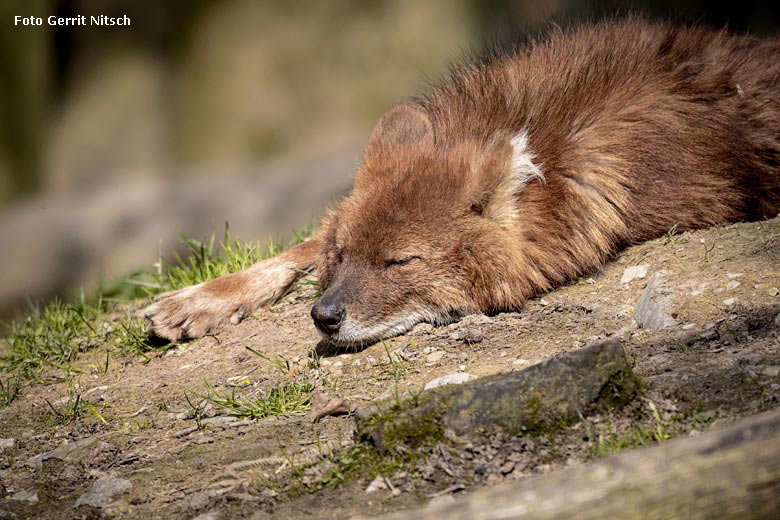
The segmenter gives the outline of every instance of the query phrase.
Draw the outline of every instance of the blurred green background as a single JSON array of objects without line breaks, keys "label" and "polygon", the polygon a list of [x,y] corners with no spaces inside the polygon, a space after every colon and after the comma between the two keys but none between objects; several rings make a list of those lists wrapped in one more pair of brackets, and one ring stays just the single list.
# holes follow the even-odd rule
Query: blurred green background
[{"label": "blurred green background", "polygon": [[[490,38],[540,24],[552,17],[572,18],[639,9],[651,14],[697,20],[757,34],[772,34],[780,23],[777,2],[718,3],[705,1],[598,2],[581,0],[413,0],[229,1],[203,0],[151,2],[124,0],[4,0],[0,5],[0,248],[0,315],[9,315],[25,298],[44,299],[154,260],[156,255],[175,246],[179,231],[202,237],[228,220],[241,236],[257,238],[299,227],[320,214],[324,205],[349,189],[350,177],[372,125],[385,109],[413,94],[445,70],[448,63]],[[51,16],[129,15],[130,27],[49,27],[44,18]],[[14,26],[14,15],[44,17],[42,27]]]}]

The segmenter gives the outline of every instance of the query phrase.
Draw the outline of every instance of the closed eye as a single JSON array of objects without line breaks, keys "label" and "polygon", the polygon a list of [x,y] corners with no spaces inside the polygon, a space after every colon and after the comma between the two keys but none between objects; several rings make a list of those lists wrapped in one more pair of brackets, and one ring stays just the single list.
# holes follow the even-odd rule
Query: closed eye
[{"label": "closed eye", "polygon": [[413,256],[408,256],[396,259],[389,260],[385,262],[385,267],[388,268],[395,266],[400,266],[408,264],[415,260],[421,260],[421,257],[412,255]]}]

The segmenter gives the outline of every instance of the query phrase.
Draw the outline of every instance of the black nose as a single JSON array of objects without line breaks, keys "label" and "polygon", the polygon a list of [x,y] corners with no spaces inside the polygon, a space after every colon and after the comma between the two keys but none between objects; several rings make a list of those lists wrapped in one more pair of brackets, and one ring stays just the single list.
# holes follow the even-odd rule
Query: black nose
[{"label": "black nose", "polygon": [[328,334],[335,334],[339,330],[347,311],[338,303],[322,299],[314,305],[311,311],[311,315],[317,327],[322,331]]}]

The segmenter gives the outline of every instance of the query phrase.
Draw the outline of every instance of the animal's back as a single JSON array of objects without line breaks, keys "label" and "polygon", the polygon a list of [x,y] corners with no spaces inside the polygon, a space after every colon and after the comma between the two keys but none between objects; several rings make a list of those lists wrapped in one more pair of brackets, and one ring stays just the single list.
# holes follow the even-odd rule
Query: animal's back
[{"label": "animal's back", "polygon": [[481,62],[455,69],[451,79],[418,102],[431,117],[438,142],[444,144],[470,138],[485,141],[502,129],[527,133],[529,153],[546,178],[544,183],[531,183],[517,194],[517,206],[526,217],[516,223],[517,247],[525,250],[551,281],[563,281],[598,266],[620,246],[659,236],[674,225],[684,230],[740,220],[774,217],[780,210],[780,59],[780,40],[738,36],[701,27],[684,27],[629,18],[552,31],[546,38],[503,52],[494,52]]}]

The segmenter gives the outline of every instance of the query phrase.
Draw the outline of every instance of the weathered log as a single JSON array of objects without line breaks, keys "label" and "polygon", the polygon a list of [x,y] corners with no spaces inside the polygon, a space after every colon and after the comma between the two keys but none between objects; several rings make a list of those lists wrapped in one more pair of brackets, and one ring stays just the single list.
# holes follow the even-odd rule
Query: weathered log
[{"label": "weathered log", "polygon": [[658,446],[616,456],[588,466],[571,468],[512,484],[479,491],[447,505],[399,513],[382,518],[386,520],[440,519],[457,520],[521,519],[525,520],[635,518],[656,520],[665,519],[759,519],[780,518],[780,410],[743,420],[729,427],[700,435],[666,442]]},{"label": "weathered log", "polygon": [[420,394],[414,398],[400,403],[390,402],[370,405],[356,412],[356,423],[359,434],[373,443],[381,450],[385,450],[400,442],[413,446],[445,436],[463,438],[503,431],[513,435],[546,431],[563,427],[594,411],[621,406],[634,397],[638,385],[625,352],[618,340],[612,340],[558,356],[520,371],[483,378],[458,386],[448,386]]}]

